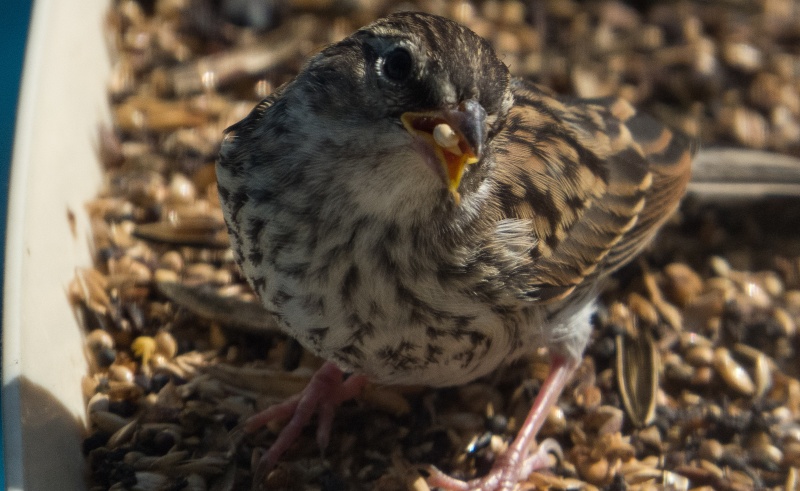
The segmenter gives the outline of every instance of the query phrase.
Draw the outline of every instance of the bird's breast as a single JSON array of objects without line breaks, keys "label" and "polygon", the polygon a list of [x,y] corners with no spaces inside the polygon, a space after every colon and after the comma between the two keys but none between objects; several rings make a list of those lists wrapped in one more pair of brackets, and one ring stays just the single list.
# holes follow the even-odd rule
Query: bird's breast
[{"label": "bird's breast", "polygon": [[479,270],[464,268],[455,252],[452,257],[424,249],[430,244],[419,235],[426,231],[356,215],[338,217],[335,226],[298,222],[288,223],[277,210],[256,234],[239,233],[242,267],[268,310],[274,312],[283,328],[312,352],[347,369],[363,373],[380,382],[439,386],[460,384],[488,373],[520,350],[529,318],[518,311],[504,311],[477,293],[483,279]]}]

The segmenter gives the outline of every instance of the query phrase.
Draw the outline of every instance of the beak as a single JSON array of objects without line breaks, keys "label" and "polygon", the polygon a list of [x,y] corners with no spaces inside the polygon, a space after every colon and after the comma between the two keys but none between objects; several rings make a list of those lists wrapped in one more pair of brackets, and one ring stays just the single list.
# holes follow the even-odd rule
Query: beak
[{"label": "beak", "polygon": [[406,130],[413,135],[419,136],[430,145],[442,166],[447,186],[456,203],[461,203],[458,189],[465,167],[479,161],[483,151],[483,144],[486,134],[485,125],[486,111],[476,100],[471,99],[461,103],[456,109],[422,112],[407,112],[401,115],[401,120]]}]

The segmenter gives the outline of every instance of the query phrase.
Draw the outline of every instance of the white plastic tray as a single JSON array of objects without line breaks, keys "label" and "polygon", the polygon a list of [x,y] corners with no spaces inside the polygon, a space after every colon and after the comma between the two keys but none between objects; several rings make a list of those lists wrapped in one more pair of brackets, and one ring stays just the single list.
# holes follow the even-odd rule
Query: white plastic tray
[{"label": "white plastic tray", "polygon": [[[105,84],[110,66],[102,29],[107,0],[37,0],[34,5],[23,75],[12,164],[5,265],[3,317],[2,390],[6,482],[9,490],[80,490],[86,488],[81,444],[85,415],[80,386],[81,377],[87,372],[82,346],[82,335],[66,299],[66,288],[77,266],[90,264],[88,226],[83,206],[98,191],[101,175],[95,151],[98,123],[108,119]],[[67,217],[69,210],[76,216],[76,233],[72,234]]]}]

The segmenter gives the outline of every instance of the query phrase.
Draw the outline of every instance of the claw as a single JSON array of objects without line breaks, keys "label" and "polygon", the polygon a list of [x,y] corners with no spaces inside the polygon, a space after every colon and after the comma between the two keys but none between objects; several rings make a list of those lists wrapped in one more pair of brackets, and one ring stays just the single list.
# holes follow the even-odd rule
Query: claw
[{"label": "claw", "polygon": [[297,439],[306,425],[310,422],[315,412],[319,415],[316,438],[320,448],[324,450],[328,444],[336,407],[348,400],[358,397],[367,382],[366,377],[359,375],[353,375],[345,380],[343,372],[333,363],[327,362],[315,373],[308,385],[302,392],[249,418],[243,425],[244,432],[253,432],[273,421],[289,420],[288,424],[284,427],[271,447],[258,458],[258,462],[255,466],[254,488],[265,481],[268,473]]},{"label": "claw", "polygon": [[427,481],[430,486],[435,486],[452,491],[513,491],[517,483],[525,479],[535,470],[547,467],[549,461],[548,454],[554,452],[561,456],[561,449],[557,442],[551,439],[544,440],[534,453],[529,450],[551,407],[557,403],[558,398],[572,373],[578,365],[578,361],[571,358],[553,356],[549,375],[543,384],[519,433],[507,451],[497,459],[488,475],[482,478],[466,482],[448,476],[434,467],[429,468],[430,476]]}]

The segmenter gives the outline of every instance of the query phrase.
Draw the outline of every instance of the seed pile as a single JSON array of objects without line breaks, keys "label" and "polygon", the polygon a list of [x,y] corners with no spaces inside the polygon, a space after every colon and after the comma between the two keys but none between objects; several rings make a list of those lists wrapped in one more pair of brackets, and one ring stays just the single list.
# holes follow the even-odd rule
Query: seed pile
[{"label": "seed pile", "polygon": [[[113,125],[100,129],[99,152],[106,178],[101,193],[87,205],[94,239],[94,267],[79,271],[68,292],[87,334],[85,347],[91,370],[82,381],[89,421],[84,447],[93,490],[234,490],[250,488],[252,464],[274,439],[276,427],[245,435],[238,427],[246,417],[301,390],[321,362],[284,337],[264,315],[232,260],[217,198],[213,166],[224,128],[244,117],[260,99],[297,73],[304,59],[324,44],[336,41],[368,22],[397,8],[417,8],[455,18],[491,41],[515,75],[530,77],[560,92],[589,96],[620,94],[672,124],[701,135],[706,144],[738,145],[799,154],[800,134],[800,8],[791,1],[647,4],[640,9],[618,2],[423,1],[403,3],[327,0],[278,0],[252,3],[246,16],[241,2],[201,0],[119,0],[112,2],[105,25],[114,67],[108,85]],[[592,341],[580,369],[540,433],[552,450],[553,466],[531,475],[519,489],[800,489],[800,370],[798,364],[800,305],[800,238],[787,231],[800,229],[800,204],[791,200],[736,209],[689,202],[643,260],[619,273],[604,294]],[[328,450],[320,456],[311,427],[268,478],[267,489],[346,489],[425,490],[424,469],[430,463],[455,476],[468,478],[485,473],[519,427],[548,368],[545,353],[534,353],[530,359],[466,386],[437,390],[415,387],[369,387],[361,399],[339,410]],[[787,223],[769,227],[775,216],[784,217]]]}]

